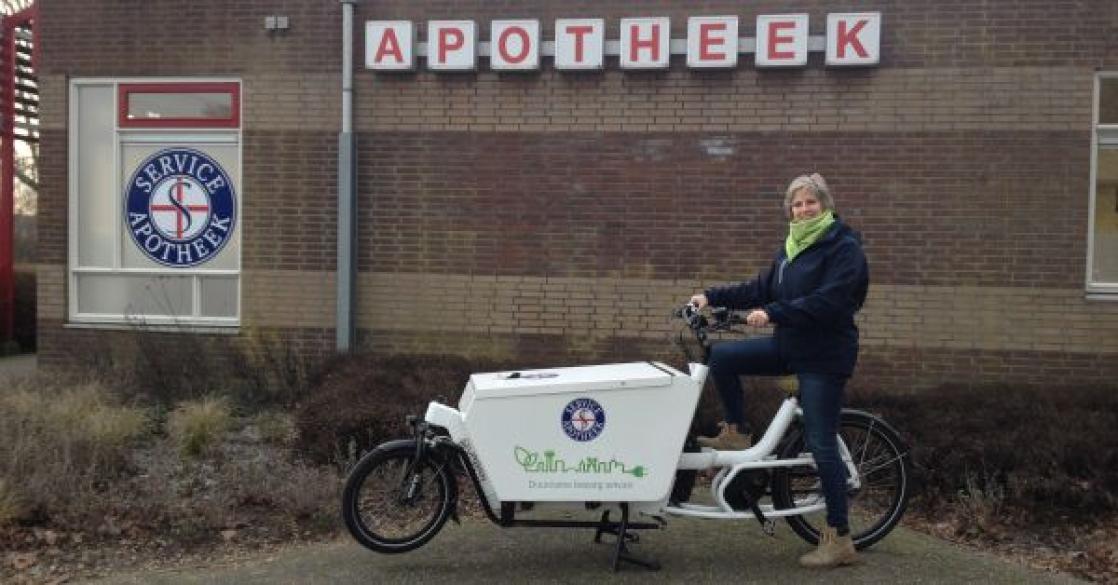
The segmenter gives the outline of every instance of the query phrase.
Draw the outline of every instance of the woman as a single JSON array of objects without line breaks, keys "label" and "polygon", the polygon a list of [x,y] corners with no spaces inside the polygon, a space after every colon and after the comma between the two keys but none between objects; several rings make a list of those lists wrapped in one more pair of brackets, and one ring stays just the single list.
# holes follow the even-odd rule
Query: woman
[{"label": "woman", "polygon": [[807,445],[817,465],[827,509],[827,521],[817,549],[800,558],[802,566],[830,567],[854,563],[858,560],[851,538],[847,519],[846,474],[837,449],[836,436],[845,384],[853,371],[858,353],[858,331],[853,318],[864,302],[868,286],[868,269],[858,233],[838,220],[831,195],[822,175],[816,174],[794,178],[786,191],[784,206],[790,221],[789,235],[770,267],[751,281],[708,290],[691,298],[692,303],[701,309],[709,304],[747,311],[746,322],[755,327],[775,326],[773,335],[714,345],[709,364],[726,415],[719,436],[699,438],[701,444],[718,449],[738,450],[750,447],[751,439],[744,412],[740,375],[797,375]]}]

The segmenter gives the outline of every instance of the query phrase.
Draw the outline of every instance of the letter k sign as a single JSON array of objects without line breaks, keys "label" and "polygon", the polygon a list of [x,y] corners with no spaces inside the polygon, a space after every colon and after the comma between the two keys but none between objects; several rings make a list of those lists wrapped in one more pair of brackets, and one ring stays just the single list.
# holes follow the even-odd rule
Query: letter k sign
[{"label": "letter k sign", "polygon": [[827,21],[826,50],[826,65],[836,67],[877,65],[880,61],[880,46],[881,14],[877,12],[871,13],[838,13],[828,14]]}]

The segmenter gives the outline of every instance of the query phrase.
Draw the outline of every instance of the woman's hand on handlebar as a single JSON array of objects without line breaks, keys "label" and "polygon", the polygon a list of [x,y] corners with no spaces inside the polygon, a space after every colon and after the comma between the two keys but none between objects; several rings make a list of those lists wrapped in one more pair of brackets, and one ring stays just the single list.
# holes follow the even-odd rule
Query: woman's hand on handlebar
[{"label": "woman's hand on handlebar", "polygon": [[754,309],[748,313],[745,320],[748,325],[756,327],[763,327],[770,324],[770,318],[766,311],[759,309]]},{"label": "woman's hand on handlebar", "polygon": [[[747,313],[744,322],[749,325],[755,327],[764,327],[770,325],[771,321],[767,312],[762,309],[753,309]],[[715,319],[716,322],[725,322],[729,324],[742,323],[741,318],[723,308],[716,310]],[[696,294],[691,297],[688,304],[696,311],[700,311],[709,305],[709,301],[705,294]]]}]

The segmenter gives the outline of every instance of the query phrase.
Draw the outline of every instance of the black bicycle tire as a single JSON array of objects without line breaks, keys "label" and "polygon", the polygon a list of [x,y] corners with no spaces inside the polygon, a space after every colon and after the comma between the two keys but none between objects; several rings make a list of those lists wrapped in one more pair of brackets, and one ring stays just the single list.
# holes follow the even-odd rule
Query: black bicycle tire
[{"label": "black bicycle tire", "polygon": [[354,467],[347,479],[342,496],[342,514],[346,527],[358,543],[373,551],[390,554],[407,552],[423,546],[439,532],[449,518],[457,500],[457,482],[450,466],[429,452],[419,464],[421,472],[427,468],[434,473],[439,504],[436,513],[415,533],[402,538],[388,538],[380,535],[366,524],[359,510],[360,492],[370,474],[385,463],[394,460],[410,461],[415,455],[416,450],[414,441],[398,441],[381,446],[366,454]]},{"label": "black bicycle tire", "polygon": [[[874,435],[887,444],[894,458],[888,463],[897,467],[899,486],[886,514],[868,529],[852,535],[855,547],[859,550],[865,549],[877,543],[891,532],[899,522],[907,506],[911,482],[907,448],[898,435],[886,424],[879,419],[867,413],[854,410],[843,410],[839,427],[856,427],[868,434]],[[793,508],[794,496],[791,492],[788,468],[780,468],[774,471],[771,485],[774,505],[778,509]],[[789,516],[784,518],[796,534],[812,545],[818,544],[820,531],[802,516]],[[796,430],[783,445],[780,454],[781,459],[796,457],[801,449],[799,444],[802,439],[802,428]]]}]

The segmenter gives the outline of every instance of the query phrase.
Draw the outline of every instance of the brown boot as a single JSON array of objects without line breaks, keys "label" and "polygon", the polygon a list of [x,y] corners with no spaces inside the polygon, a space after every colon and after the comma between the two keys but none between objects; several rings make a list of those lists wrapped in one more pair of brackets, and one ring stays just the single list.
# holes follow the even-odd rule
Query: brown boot
[{"label": "brown boot", "polygon": [[830,568],[858,563],[860,559],[849,534],[840,537],[834,527],[826,526],[821,531],[818,547],[814,550],[800,557],[799,561],[802,566],[810,568]]},{"label": "brown boot", "polygon": [[744,434],[739,432],[735,425],[732,425],[725,422],[719,422],[720,432],[716,437],[698,437],[697,442],[702,446],[709,447],[718,450],[725,450],[727,451],[748,449],[752,445],[751,438],[751,434]]}]

